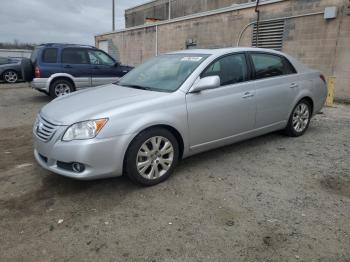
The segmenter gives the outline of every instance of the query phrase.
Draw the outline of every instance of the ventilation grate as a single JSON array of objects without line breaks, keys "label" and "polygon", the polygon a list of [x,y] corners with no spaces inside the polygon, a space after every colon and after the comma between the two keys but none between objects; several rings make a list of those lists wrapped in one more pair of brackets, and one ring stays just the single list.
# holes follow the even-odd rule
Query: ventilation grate
[{"label": "ventilation grate", "polygon": [[282,50],[283,41],[283,37],[285,24],[285,20],[276,20],[278,21],[260,22],[259,25],[258,36],[257,33],[257,25],[255,22],[253,29],[252,42],[252,46],[254,47],[267,48],[278,50]]}]

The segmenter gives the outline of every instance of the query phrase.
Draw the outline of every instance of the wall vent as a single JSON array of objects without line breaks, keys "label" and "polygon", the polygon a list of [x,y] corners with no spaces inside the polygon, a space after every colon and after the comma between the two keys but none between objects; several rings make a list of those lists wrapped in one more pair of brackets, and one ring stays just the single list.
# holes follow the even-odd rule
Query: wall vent
[{"label": "wall vent", "polygon": [[278,50],[282,50],[283,41],[283,37],[285,25],[285,20],[277,20],[275,21],[259,22],[259,26],[258,35],[257,34],[257,24],[255,23],[253,27],[252,44],[253,47],[268,48]]}]

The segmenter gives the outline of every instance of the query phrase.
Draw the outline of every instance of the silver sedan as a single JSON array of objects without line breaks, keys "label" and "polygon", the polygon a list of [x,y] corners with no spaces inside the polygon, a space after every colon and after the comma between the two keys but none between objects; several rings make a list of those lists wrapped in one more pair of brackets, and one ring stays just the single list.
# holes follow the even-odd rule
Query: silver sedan
[{"label": "silver sedan", "polygon": [[253,48],[230,48],[211,50],[190,50],[171,53],[152,58],[126,75],[117,83],[81,91],[55,99],[40,111],[33,129],[34,137],[34,154],[37,161],[41,166],[55,173],[78,179],[92,179],[119,176],[124,173],[134,181],[146,185],[154,185],[163,181],[169,177],[180,159],[208,150],[282,129],[289,136],[296,137],[302,135],[308,128],[311,118],[323,107],[327,93],[325,78],[320,72],[310,69],[293,58],[280,52],[270,50]]}]

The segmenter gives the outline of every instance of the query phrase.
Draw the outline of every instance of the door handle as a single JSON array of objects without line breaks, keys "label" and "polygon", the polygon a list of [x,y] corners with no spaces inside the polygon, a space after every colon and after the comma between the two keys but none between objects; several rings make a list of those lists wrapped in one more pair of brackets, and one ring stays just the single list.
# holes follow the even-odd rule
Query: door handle
[{"label": "door handle", "polygon": [[245,94],[241,97],[244,98],[249,98],[254,96],[254,94],[250,92],[245,92],[247,93],[243,93]]},{"label": "door handle", "polygon": [[298,84],[296,83],[291,83],[290,86],[290,88],[294,88],[298,87]]},{"label": "door handle", "polygon": [[65,65],[64,68],[71,68],[73,67],[69,65]]}]

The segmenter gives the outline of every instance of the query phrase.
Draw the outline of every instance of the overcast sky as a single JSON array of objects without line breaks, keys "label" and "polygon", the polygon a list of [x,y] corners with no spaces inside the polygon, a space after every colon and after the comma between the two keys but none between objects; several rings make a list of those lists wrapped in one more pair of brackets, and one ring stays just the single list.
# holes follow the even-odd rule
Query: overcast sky
[{"label": "overcast sky", "polygon": [[[94,35],[112,30],[112,0],[1,0],[0,9],[0,42],[12,42],[16,39],[22,42],[42,43],[47,42],[63,42],[89,44],[94,44]],[[125,28],[124,14],[123,10],[148,1],[146,0],[116,0],[116,29]]]}]

